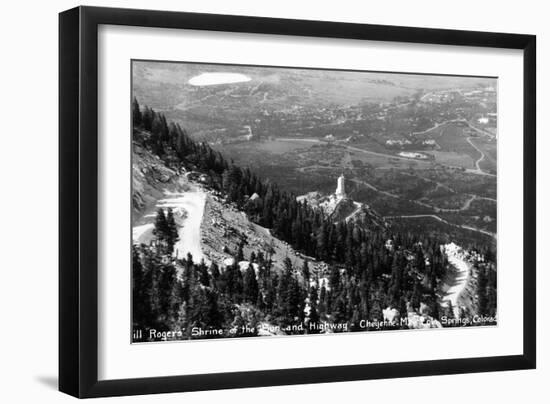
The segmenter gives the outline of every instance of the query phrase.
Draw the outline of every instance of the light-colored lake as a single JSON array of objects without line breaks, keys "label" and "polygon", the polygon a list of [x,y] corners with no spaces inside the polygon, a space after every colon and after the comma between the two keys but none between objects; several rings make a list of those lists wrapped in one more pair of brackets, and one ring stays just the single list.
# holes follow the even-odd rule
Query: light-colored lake
[{"label": "light-colored lake", "polygon": [[219,72],[215,73],[203,73],[199,75],[195,76],[188,81],[188,83],[194,86],[203,86],[225,84],[238,83],[243,82],[247,82],[251,80],[248,76],[238,73],[228,73]]}]

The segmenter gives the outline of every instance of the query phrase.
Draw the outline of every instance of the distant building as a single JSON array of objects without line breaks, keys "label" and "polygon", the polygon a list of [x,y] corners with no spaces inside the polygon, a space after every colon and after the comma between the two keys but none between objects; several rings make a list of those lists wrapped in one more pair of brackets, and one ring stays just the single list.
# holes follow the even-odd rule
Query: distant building
[{"label": "distant building", "polygon": [[413,143],[409,140],[405,139],[402,139],[398,140],[386,140],[386,146],[391,147],[402,147],[407,146],[412,144]]},{"label": "distant building", "polygon": [[337,186],[336,190],[335,195],[340,198],[346,198],[345,185],[345,178],[343,174],[338,178],[337,182]]},{"label": "distant building", "polygon": [[489,118],[487,117],[482,117],[478,119],[478,123],[483,124],[487,124],[489,122]]},{"label": "distant building", "polygon": [[401,152],[400,151],[399,156],[407,158],[418,159],[424,160],[429,158],[428,157],[428,156],[424,154],[416,152]]}]

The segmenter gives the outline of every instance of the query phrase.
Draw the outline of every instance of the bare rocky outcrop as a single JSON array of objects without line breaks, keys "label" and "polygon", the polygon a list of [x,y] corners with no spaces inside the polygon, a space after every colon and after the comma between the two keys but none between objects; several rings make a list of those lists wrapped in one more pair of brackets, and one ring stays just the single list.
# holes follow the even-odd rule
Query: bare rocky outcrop
[{"label": "bare rocky outcrop", "polygon": [[304,260],[308,258],[314,273],[316,268],[320,270],[325,267],[313,259],[295,251],[289,244],[273,236],[269,230],[250,221],[244,212],[239,211],[233,206],[224,202],[219,196],[209,194],[206,201],[205,216],[201,229],[201,239],[205,255],[212,261],[223,264],[235,256],[241,243],[243,244],[244,259],[248,259],[252,252],[256,253],[260,251],[272,260],[275,268],[282,269],[285,258],[290,258],[294,268],[301,268]]},{"label": "bare rocky outcrop", "polygon": [[176,191],[178,183],[178,173],[167,167],[162,160],[142,147],[134,143],[133,145],[132,164],[132,193],[133,223],[135,224],[137,219],[146,211],[155,205],[156,201],[162,198],[165,190]]},{"label": "bare rocky outcrop", "polygon": [[383,230],[387,228],[387,224],[381,215],[369,206],[365,204],[356,202],[341,192],[343,185],[339,184],[336,194],[324,195],[318,192],[312,192],[297,197],[298,202],[306,202],[314,208],[323,210],[323,212],[332,218],[335,222],[344,221],[348,222],[353,221],[358,224],[367,231]]}]

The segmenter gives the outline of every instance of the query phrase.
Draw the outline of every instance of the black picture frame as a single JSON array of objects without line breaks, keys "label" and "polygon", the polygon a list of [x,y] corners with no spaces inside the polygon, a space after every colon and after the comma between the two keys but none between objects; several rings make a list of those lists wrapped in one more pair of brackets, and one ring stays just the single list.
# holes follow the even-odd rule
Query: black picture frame
[{"label": "black picture frame", "polygon": [[[528,35],[417,28],[299,20],[110,8],[78,7],[59,14],[59,274],[59,390],[80,398],[268,386],[479,372],[535,368],[536,364],[536,81],[536,36]],[[98,28],[99,24],[267,34],[413,43],[519,49],[523,51],[524,64],[523,91],[524,118],[523,129],[524,152],[523,161],[523,219],[523,355],[505,356],[289,369],[99,381],[98,374],[98,141]]]}]

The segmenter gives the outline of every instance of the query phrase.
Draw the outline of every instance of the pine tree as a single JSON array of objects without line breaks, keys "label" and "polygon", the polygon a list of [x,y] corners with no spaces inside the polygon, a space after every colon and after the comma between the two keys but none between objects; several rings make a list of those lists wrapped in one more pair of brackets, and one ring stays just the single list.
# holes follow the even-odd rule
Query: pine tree
[{"label": "pine tree", "polygon": [[335,295],[339,294],[342,286],[341,283],[341,277],[340,270],[337,266],[333,266],[330,268],[330,272],[329,281],[330,289]]},{"label": "pine tree", "polygon": [[158,285],[159,303],[159,320],[161,324],[161,329],[166,330],[174,329],[179,320],[179,309],[182,302],[179,292],[177,274],[175,267],[170,264],[168,264],[161,267]]},{"label": "pine tree", "polygon": [[293,309],[291,306],[292,296],[291,298],[292,292],[293,270],[292,263],[287,256],[283,262],[284,266],[283,273],[281,274],[277,288],[277,299],[276,308],[279,319],[279,323],[282,324],[287,325],[289,320],[291,320]]},{"label": "pine tree", "polygon": [[255,303],[258,299],[259,288],[254,268],[252,263],[249,263],[245,273],[243,282],[244,290],[244,300],[250,303]]},{"label": "pine tree", "polygon": [[199,281],[204,287],[210,286],[210,276],[207,269],[207,268],[203,258],[198,267],[199,277]]},{"label": "pine tree", "polygon": [[153,118],[153,112],[150,108],[146,107],[145,108],[142,114],[142,120],[143,128],[147,131],[151,131]]},{"label": "pine tree", "polygon": [[169,133],[169,128],[166,119],[164,115],[160,115],[160,140],[163,142],[167,142],[170,140]]},{"label": "pine tree", "polygon": [[193,287],[190,296],[186,309],[187,331],[188,338],[191,338],[191,332],[193,328],[197,328],[206,329],[210,328],[210,321],[209,316],[210,306],[208,301],[207,292],[205,289],[198,287]]},{"label": "pine tree", "polygon": [[[137,309],[134,313],[141,324],[141,327],[146,330],[150,328],[163,329],[164,326],[161,321],[162,312],[161,307],[161,296],[159,287],[162,264],[159,256],[150,248],[142,247],[139,252],[136,249],[133,258],[136,272],[141,265],[142,277],[137,276],[141,284],[140,291],[135,290],[136,296]],[[134,283],[134,287],[137,287],[138,283]],[[136,263],[138,259],[140,264]]]},{"label": "pine tree", "polygon": [[214,291],[206,291],[206,297],[207,309],[205,314],[206,322],[211,329],[219,329],[223,328],[223,323],[224,317],[220,309],[218,302],[220,299],[218,294]]},{"label": "pine tree", "polygon": [[168,208],[168,211],[166,217],[166,234],[167,250],[169,254],[173,253],[175,243],[179,240],[178,230],[175,221],[173,213],[172,208]]},{"label": "pine tree", "polygon": [[320,315],[326,315],[328,308],[328,302],[327,291],[326,286],[324,280],[321,285],[321,288],[319,294],[319,303],[318,307]]},{"label": "pine tree", "polygon": [[157,114],[153,114],[151,125],[151,146],[154,154],[160,156],[164,155],[163,138],[162,140],[163,131],[164,125],[163,127],[162,118]]},{"label": "pine tree", "polygon": [[432,302],[431,307],[430,314],[434,319],[439,320],[440,318],[440,306],[438,301],[436,300],[438,299],[433,299]]},{"label": "pine tree", "polygon": [[399,301],[401,296],[403,283],[403,271],[404,259],[402,253],[396,253],[392,262],[392,268],[390,285],[388,293],[390,300],[389,304],[395,308],[399,307]]},{"label": "pine tree", "polygon": [[373,302],[372,307],[369,313],[369,318],[372,320],[376,320],[381,321],[383,318],[382,308],[381,308],[379,299],[375,299]]},{"label": "pine tree", "polygon": [[227,266],[221,277],[225,286],[226,292],[231,299],[235,302],[239,303],[242,301],[243,283],[243,279],[237,262],[235,264]]},{"label": "pine tree", "polygon": [[455,317],[453,308],[452,304],[450,300],[447,301],[447,306],[445,309],[445,315],[447,318],[448,319],[454,319]]},{"label": "pine tree", "polygon": [[168,223],[163,208],[158,208],[153,231],[159,246],[159,249],[162,254],[171,254],[168,241],[169,229]]},{"label": "pine tree", "polygon": [[220,271],[218,266],[214,261],[210,266],[210,272],[213,283],[215,286],[216,280],[217,282],[220,277]]},{"label": "pine tree", "polygon": [[132,104],[132,115],[134,128],[139,127],[142,123],[142,116],[139,104],[136,98],[134,96]]},{"label": "pine tree", "polygon": [[310,272],[308,260],[307,259],[303,261],[302,272],[303,279],[306,286],[307,287],[309,286],[310,276]]},{"label": "pine tree", "polygon": [[417,280],[415,280],[412,294],[411,299],[411,305],[413,309],[418,310],[420,306],[421,300],[422,299],[421,286]]},{"label": "pine tree", "polygon": [[486,272],[484,267],[476,264],[477,272],[478,273],[477,280],[477,314],[482,315],[487,315],[488,302],[487,295],[487,277]]},{"label": "pine tree", "polygon": [[487,271],[488,286],[487,284],[487,315],[494,317],[497,313],[497,280],[496,271],[490,265]]},{"label": "pine tree", "polygon": [[239,243],[236,260],[238,261],[236,262],[240,262],[244,261],[244,253],[243,248],[244,242],[240,242],[242,243]]},{"label": "pine tree", "polygon": [[[307,324],[315,324],[319,323],[320,319],[318,308],[318,301],[317,303],[318,295],[317,289],[314,285],[310,290],[309,297],[308,295],[309,306],[310,310],[307,319]],[[320,331],[313,329],[308,332],[315,334]]]},{"label": "pine tree", "polygon": [[144,328],[146,325],[146,316],[145,314],[147,310],[146,303],[146,287],[144,270],[141,262],[139,249],[135,244],[132,248],[132,290],[133,326],[136,328]]},{"label": "pine tree", "polygon": [[305,305],[305,300],[307,296],[307,291],[301,285],[295,277],[293,280],[293,286],[291,296],[291,307],[295,308],[294,315],[295,320],[298,324],[304,322],[305,311],[304,313]]},{"label": "pine tree", "polygon": [[333,306],[331,313],[331,318],[334,323],[346,323],[350,318],[346,315],[347,307],[345,297],[342,295],[338,295],[334,301]]},{"label": "pine tree", "polygon": [[188,152],[188,143],[187,138],[185,133],[180,127],[176,126],[176,129],[174,129],[176,136],[175,144],[175,148],[176,152],[180,158],[181,159],[183,160],[186,156]]},{"label": "pine tree", "polygon": [[323,221],[317,233],[316,238],[316,248],[317,256],[322,260],[327,260],[328,258],[329,243],[328,240],[328,226],[326,222],[327,221]]}]

